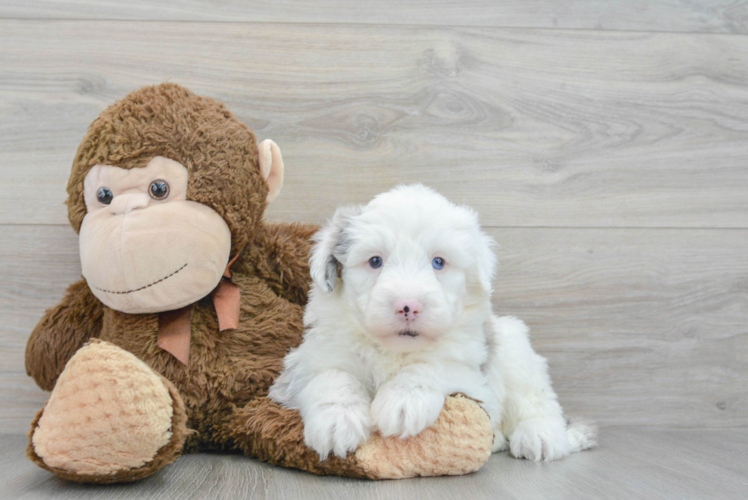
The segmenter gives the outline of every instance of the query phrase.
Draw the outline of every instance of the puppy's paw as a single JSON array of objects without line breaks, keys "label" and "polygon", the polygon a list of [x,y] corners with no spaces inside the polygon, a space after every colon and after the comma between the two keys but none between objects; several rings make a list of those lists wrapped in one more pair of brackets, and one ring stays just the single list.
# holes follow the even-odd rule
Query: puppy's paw
[{"label": "puppy's paw", "polygon": [[371,406],[372,419],[384,437],[397,435],[404,439],[418,434],[435,423],[444,405],[445,398],[442,394],[419,388],[406,389],[401,387],[396,387],[385,385],[380,389]]},{"label": "puppy's paw", "polygon": [[494,429],[492,449],[491,447],[491,453],[495,453],[499,452],[504,451],[508,448],[508,442],[503,434],[500,429]]},{"label": "puppy's paw", "polygon": [[367,406],[361,405],[352,406],[340,404],[323,404],[304,417],[304,433],[305,443],[319,454],[321,459],[325,460],[331,452],[338,457],[345,458],[348,452],[353,452],[364,442],[368,439],[371,433],[372,423]]},{"label": "puppy's paw", "polygon": [[544,460],[549,461],[563,458],[571,454],[571,445],[567,436],[566,429],[563,421],[557,422],[553,420],[541,419],[531,419],[522,422],[516,427],[510,438],[509,448],[512,455],[517,458],[523,458],[534,461]]}]

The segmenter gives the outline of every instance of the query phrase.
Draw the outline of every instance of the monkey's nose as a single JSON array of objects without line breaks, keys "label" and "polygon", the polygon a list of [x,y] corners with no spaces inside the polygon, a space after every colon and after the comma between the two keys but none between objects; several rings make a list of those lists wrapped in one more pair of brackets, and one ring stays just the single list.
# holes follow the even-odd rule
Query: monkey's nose
[{"label": "monkey's nose", "polygon": [[147,207],[150,202],[150,196],[144,193],[134,193],[132,194],[122,194],[114,197],[109,206],[110,213],[114,215],[121,214],[125,214],[133,210]]}]

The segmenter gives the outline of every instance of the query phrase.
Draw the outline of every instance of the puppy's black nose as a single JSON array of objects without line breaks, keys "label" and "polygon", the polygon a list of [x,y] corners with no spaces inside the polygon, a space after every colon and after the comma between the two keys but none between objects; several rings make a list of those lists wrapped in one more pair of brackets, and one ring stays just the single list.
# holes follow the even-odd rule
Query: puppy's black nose
[{"label": "puppy's black nose", "polygon": [[409,305],[408,307],[407,305],[403,307],[403,311],[406,313],[410,312],[409,311]]}]

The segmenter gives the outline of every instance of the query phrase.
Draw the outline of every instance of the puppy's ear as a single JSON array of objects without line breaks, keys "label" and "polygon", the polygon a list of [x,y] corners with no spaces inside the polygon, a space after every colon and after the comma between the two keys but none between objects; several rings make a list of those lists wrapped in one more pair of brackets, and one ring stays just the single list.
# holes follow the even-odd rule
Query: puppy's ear
[{"label": "puppy's ear", "polygon": [[310,259],[310,275],[317,286],[330,292],[334,291],[337,283],[338,267],[340,263],[336,255],[340,256],[345,249],[345,230],[352,218],[361,213],[362,209],[359,205],[337,208],[333,217],[314,237],[315,244]]},{"label": "puppy's ear", "polygon": [[492,291],[492,282],[497,265],[497,259],[492,249],[496,244],[493,239],[480,230],[477,239],[477,243],[474,250],[475,254],[475,268],[480,285],[483,291],[490,295]]}]

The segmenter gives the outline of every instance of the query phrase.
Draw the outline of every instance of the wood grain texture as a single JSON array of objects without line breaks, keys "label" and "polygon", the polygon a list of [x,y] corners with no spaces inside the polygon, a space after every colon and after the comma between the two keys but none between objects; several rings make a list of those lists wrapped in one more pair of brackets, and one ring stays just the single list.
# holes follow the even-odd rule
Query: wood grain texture
[{"label": "wood grain texture", "polygon": [[[692,428],[748,426],[748,398],[744,389],[748,374],[748,230],[553,229],[531,229],[493,229],[488,231],[499,243],[498,253],[502,264],[495,286],[494,308],[498,314],[514,314],[529,323],[535,348],[549,359],[554,385],[568,414],[580,414],[594,418],[603,426],[631,425]],[[26,339],[45,309],[57,303],[68,285],[80,276],[76,236],[68,226],[0,226],[0,319],[0,402],[0,432],[13,433],[25,432],[31,418],[47,397],[24,375],[23,356]]]},{"label": "wood grain texture", "polygon": [[744,472],[748,465],[745,450],[748,445],[748,429],[698,430],[608,429],[601,434],[601,448],[576,454],[557,462],[535,463],[511,458],[506,453],[494,454],[479,472],[467,476],[411,479],[379,482],[332,477],[321,477],[298,471],[274,467],[238,455],[202,454],[184,456],[152,477],[136,483],[100,486],[62,482],[24,458],[25,435],[0,435],[0,497],[17,500],[66,499],[211,499],[249,498],[260,500],[274,498],[316,500],[382,499],[387,498],[491,499],[502,498],[526,500],[556,498],[592,499],[607,498],[744,498],[748,493],[748,481]]},{"label": "wood grain texture", "polygon": [[568,0],[561,2],[550,0],[463,0],[459,2],[440,0],[371,0],[364,2],[353,2],[342,0],[320,0],[312,2],[301,0],[286,0],[282,2],[267,0],[254,1],[230,0],[211,2],[196,0],[172,0],[157,2],[138,0],[124,2],[112,0],[5,0],[0,6],[0,18],[153,20],[299,23],[355,23],[360,24],[477,26],[612,30],[701,32],[718,33],[748,33],[748,5],[745,1],[725,0],[658,0],[654,1],[634,0]]},{"label": "wood grain texture", "polygon": [[748,227],[748,125],[748,36],[503,29],[325,25],[72,21],[5,21],[0,27],[0,223],[64,224],[64,187],[75,150],[88,125],[104,107],[141,85],[171,80],[224,101],[263,138],[271,137],[281,146],[287,166],[286,187],[269,213],[271,220],[325,220],[337,205],[362,201],[399,183],[421,181],[432,185],[457,202],[468,202],[480,211],[485,225],[509,227]]},{"label": "wood grain texture", "polygon": [[490,231],[500,244],[498,252],[502,265],[496,285],[494,308],[498,314],[512,314],[524,319],[530,326],[534,347],[549,359],[554,385],[567,412],[593,416],[604,425],[632,425],[674,427],[727,427],[748,425],[748,398],[744,389],[748,374],[748,230],[722,230],[505,229]]}]

